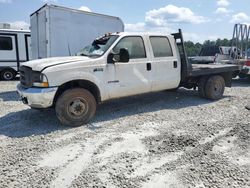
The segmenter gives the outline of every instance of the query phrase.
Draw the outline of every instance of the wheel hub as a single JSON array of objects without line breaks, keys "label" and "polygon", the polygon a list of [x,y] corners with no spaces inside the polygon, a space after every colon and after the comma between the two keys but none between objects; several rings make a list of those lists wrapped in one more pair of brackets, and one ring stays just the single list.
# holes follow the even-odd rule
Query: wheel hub
[{"label": "wheel hub", "polygon": [[4,75],[4,79],[8,80],[12,78],[12,73],[8,72],[5,72]]},{"label": "wheel hub", "polygon": [[216,83],[214,87],[214,91],[216,92],[220,92],[222,88],[222,86],[218,83]]},{"label": "wheel hub", "polygon": [[80,116],[86,112],[86,105],[84,101],[79,99],[76,99],[72,101],[69,106],[69,111],[72,115],[76,116]]}]

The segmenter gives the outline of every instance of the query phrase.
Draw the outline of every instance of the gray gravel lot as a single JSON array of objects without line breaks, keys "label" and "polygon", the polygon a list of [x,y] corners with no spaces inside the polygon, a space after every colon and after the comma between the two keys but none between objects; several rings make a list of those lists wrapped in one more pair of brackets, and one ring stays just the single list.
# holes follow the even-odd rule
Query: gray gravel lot
[{"label": "gray gravel lot", "polygon": [[21,103],[15,91],[17,81],[9,82],[0,82],[0,187],[127,187],[169,187],[173,188],[190,187],[250,187],[250,111],[244,107],[250,103],[250,82],[246,80],[234,80],[234,88],[227,88],[223,99],[215,102],[199,98],[197,92],[180,89],[176,93],[166,92],[161,92],[112,101],[99,106],[95,119],[86,126],[75,128],[62,127],[57,120],[53,110],[38,111],[30,109]]}]

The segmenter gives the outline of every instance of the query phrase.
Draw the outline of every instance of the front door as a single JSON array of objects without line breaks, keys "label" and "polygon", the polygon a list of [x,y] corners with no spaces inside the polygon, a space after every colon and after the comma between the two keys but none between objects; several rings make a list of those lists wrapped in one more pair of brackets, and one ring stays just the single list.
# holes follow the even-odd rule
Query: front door
[{"label": "front door", "polygon": [[114,73],[113,79],[108,81],[109,94],[110,98],[114,98],[133,95],[149,92],[151,91],[151,64],[150,66],[147,64],[149,61],[146,51],[143,38],[139,36],[128,36],[121,39],[113,49],[114,53],[118,53],[121,48],[124,48],[128,50],[131,59],[127,63],[117,62],[113,64],[108,64],[108,68]]}]

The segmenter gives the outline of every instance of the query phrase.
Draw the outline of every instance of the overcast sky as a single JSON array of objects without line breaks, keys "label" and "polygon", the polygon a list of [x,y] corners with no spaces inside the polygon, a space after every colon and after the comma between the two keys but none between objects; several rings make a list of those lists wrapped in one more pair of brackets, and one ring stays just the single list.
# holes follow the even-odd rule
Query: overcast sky
[{"label": "overcast sky", "polygon": [[185,39],[195,41],[213,40],[217,38],[226,38],[230,39],[232,35],[234,23],[250,23],[250,0],[0,0],[0,22],[7,22],[12,23],[12,26],[15,27],[27,29],[29,26],[29,15],[46,3],[50,3],[67,7],[116,16],[120,17],[125,22],[125,31],[136,31],[165,32],[167,33],[174,32],[179,28],[183,29],[185,35]]}]

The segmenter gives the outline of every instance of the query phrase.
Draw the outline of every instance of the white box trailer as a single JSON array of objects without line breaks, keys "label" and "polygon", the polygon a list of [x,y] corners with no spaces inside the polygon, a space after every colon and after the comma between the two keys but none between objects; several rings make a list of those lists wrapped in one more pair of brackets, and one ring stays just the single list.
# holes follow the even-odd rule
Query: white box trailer
[{"label": "white box trailer", "polygon": [[19,30],[7,29],[0,29],[0,75],[2,80],[10,80],[14,79],[19,70],[19,67],[22,62],[29,61],[30,57],[31,57],[31,50],[30,46],[31,40],[30,35],[30,31]]},{"label": "white box trailer", "polygon": [[78,10],[63,7],[54,5],[50,5],[46,4],[35,12],[30,16],[31,30],[32,42],[31,40],[32,52],[32,58],[37,59],[51,57],[65,56],[74,55],[91,42],[97,37],[106,33],[113,32],[120,32],[124,31],[124,24],[120,18],[116,17]]}]

